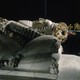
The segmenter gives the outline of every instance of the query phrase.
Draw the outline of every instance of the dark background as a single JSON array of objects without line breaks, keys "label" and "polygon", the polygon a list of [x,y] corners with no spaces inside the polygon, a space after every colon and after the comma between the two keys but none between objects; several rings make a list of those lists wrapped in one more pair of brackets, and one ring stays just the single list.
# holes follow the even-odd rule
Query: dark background
[{"label": "dark background", "polygon": [[[75,0],[76,1],[72,0],[0,0],[0,17],[1,17],[11,20],[11,19],[14,20],[27,19],[31,20],[35,20],[41,17],[43,18],[47,18],[55,22],[59,22],[62,21],[68,23],[66,24],[71,24],[69,23],[73,24],[77,22],[79,23],[80,21],[80,5],[79,1]],[[78,32],[76,36],[72,36],[68,37],[68,39],[63,45],[64,49],[64,53],[68,53],[80,55],[80,32]]]},{"label": "dark background", "polygon": [[58,22],[63,21],[67,23],[67,24],[70,23],[74,24],[75,22],[79,22],[80,20],[80,14],[79,9],[80,5],[79,7],[79,2],[72,0],[0,0],[0,17],[6,18],[9,19],[17,20],[22,19],[27,19],[34,20],[39,18],[40,17],[47,18],[55,22]]}]

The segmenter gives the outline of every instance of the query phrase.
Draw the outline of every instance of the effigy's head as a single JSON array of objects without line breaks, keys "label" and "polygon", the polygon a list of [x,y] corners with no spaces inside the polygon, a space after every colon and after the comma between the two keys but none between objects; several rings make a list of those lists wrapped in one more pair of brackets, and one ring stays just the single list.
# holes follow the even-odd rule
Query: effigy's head
[{"label": "effigy's head", "polygon": [[65,42],[67,40],[68,34],[68,29],[67,24],[63,22],[61,22],[57,23],[57,24],[53,26],[52,32],[52,36],[53,35],[59,39],[61,43]]}]

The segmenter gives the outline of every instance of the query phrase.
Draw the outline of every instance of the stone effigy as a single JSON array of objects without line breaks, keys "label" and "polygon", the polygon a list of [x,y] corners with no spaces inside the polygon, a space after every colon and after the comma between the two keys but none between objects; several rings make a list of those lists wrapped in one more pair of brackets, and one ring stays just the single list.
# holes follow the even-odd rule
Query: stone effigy
[{"label": "stone effigy", "polygon": [[[58,38],[53,35],[40,33],[40,32],[34,29],[37,26],[34,26],[34,28],[32,23],[32,27],[29,27],[29,24],[28,26],[22,23],[11,20],[1,19],[0,22],[0,46],[2,46],[2,48],[0,50],[0,67],[2,68],[7,66],[8,67],[14,67],[12,68],[16,67],[20,69],[33,71],[36,72],[34,71],[43,72],[41,73],[46,72],[50,74],[54,74],[58,75],[59,70],[58,69],[58,64],[60,56],[60,55],[63,51],[61,44],[61,42]],[[51,21],[49,22],[49,20],[40,19],[40,21],[45,22],[40,24],[42,25],[45,24],[49,27],[54,30],[55,30],[53,26],[53,23]],[[28,67],[27,66],[31,65],[31,67],[32,67],[32,63],[33,65],[35,62],[36,66],[33,66],[33,68]],[[51,24],[46,24],[46,23],[50,22],[49,23]],[[34,23],[36,22],[32,22]],[[4,48],[5,46],[5,50]],[[42,66],[44,67],[41,67]],[[47,68],[44,68],[45,67]]]}]

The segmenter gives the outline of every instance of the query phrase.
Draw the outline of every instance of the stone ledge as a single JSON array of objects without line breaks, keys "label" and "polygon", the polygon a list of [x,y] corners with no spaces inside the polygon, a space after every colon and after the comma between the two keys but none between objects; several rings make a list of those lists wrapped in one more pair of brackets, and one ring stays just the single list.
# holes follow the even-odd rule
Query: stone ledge
[{"label": "stone ledge", "polygon": [[14,76],[21,77],[25,77],[38,78],[51,79],[55,80],[56,78],[57,80],[58,75],[55,75],[47,73],[43,73],[33,72],[29,72],[17,71],[5,70],[0,70],[0,77],[1,75],[4,76]]}]

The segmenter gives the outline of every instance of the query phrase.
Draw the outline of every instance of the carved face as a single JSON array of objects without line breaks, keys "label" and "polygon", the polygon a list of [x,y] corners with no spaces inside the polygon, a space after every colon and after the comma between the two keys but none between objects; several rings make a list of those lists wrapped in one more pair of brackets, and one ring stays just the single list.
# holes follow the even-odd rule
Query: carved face
[{"label": "carved face", "polygon": [[65,42],[68,36],[68,28],[66,24],[62,22],[59,23],[55,26],[53,28],[52,34],[59,39],[61,43]]}]

